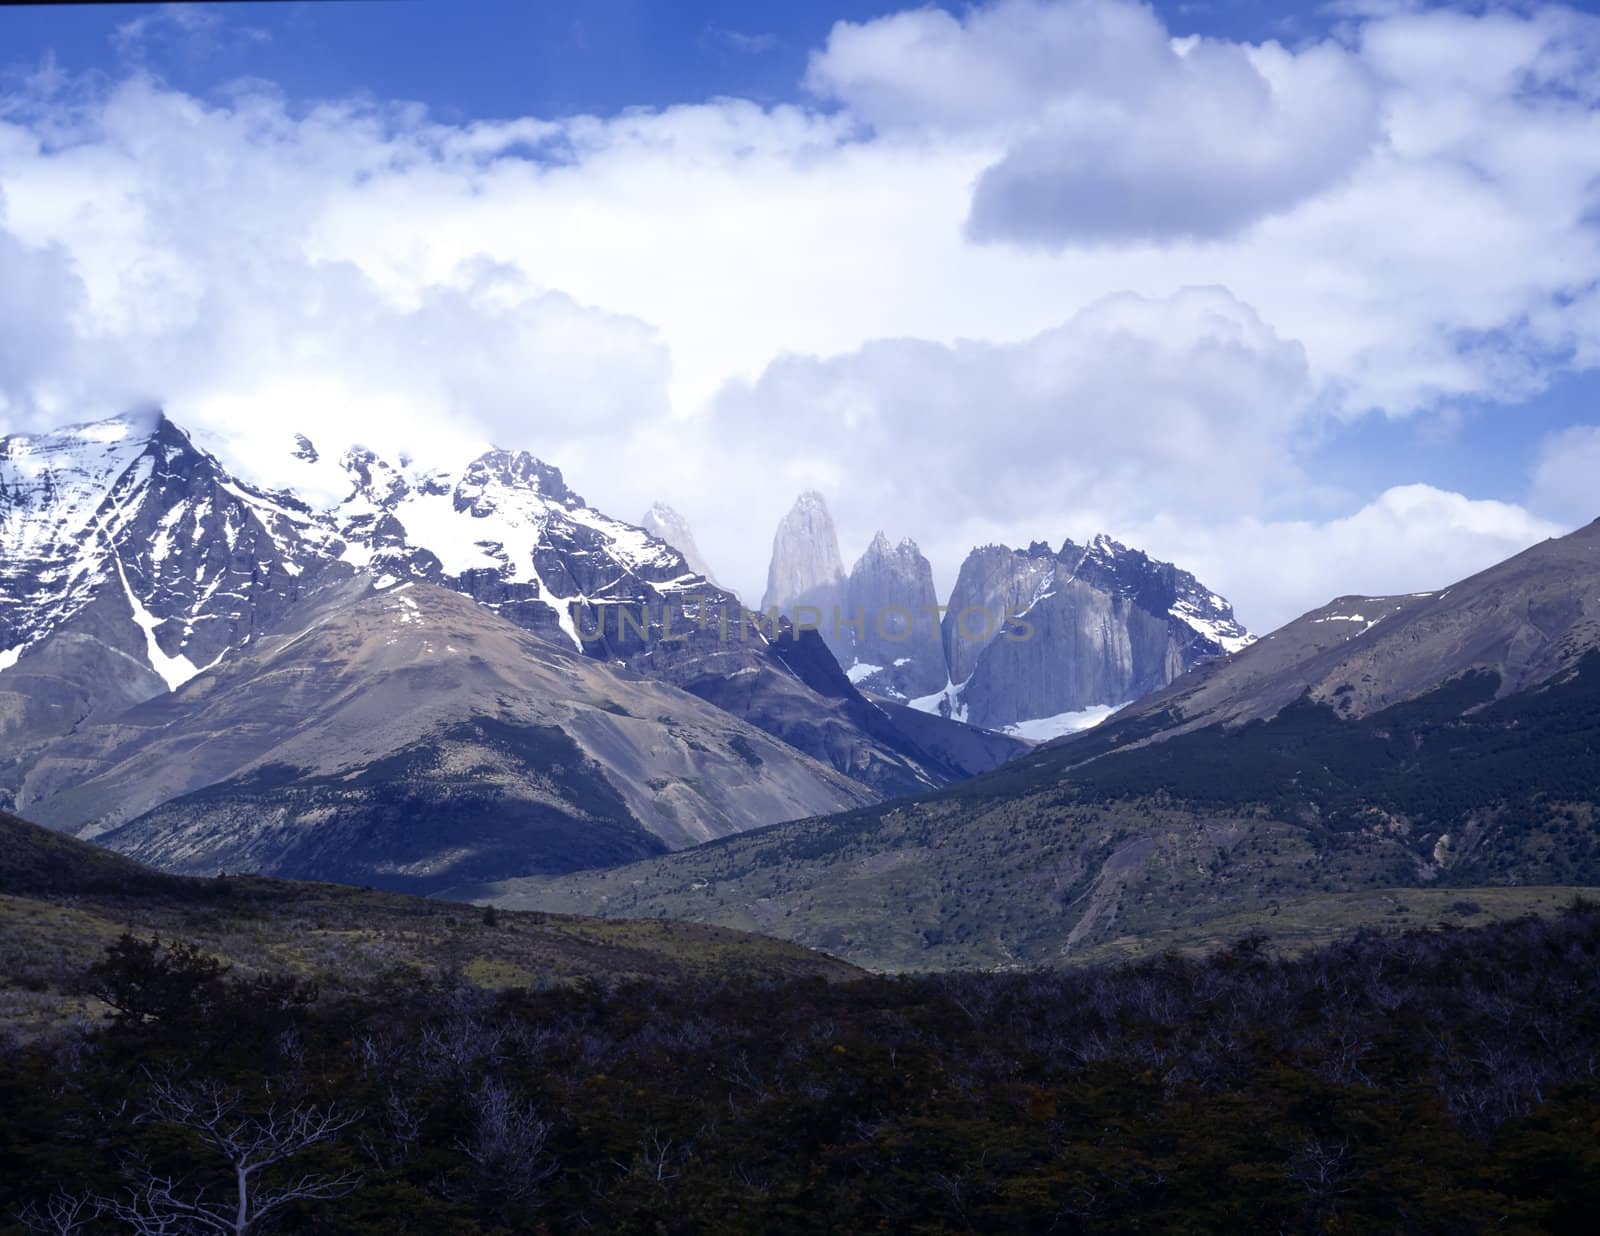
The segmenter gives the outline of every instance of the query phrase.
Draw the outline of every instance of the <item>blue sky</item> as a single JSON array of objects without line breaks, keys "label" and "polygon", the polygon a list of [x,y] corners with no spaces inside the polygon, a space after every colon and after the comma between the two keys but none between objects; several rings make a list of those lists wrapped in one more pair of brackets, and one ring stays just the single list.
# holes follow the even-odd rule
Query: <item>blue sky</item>
[{"label": "blue sky", "polygon": [[[836,20],[866,21],[906,6],[849,0],[826,3],[753,3],[748,0],[563,0],[290,0],[228,5],[228,25],[264,31],[269,40],[223,35],[196,46],[190,38],[163,38],[145,50],[152,67],[181,89],[203,92],[243,75],[268,77],[297,98],[337,96],[356,90],[425,102],[445,119],[612,111],[631,106],[662,106],[729,94],[773,103],[797,98],[808,55],[823,43]],[[149,4],[27,6],[3,14],[8,63],[28,66],[44,48],[74,68],[119,72],[128,60],[116,50],[116,29],[156,9]],[[1259,0],[1157,4],[1175,31],[1256,40],[1321,33],[1331,22],[1321,5],[1275,5]]]},{"label": "blue sky", "polygon": [[1426,588],[1600,512],[1600,199],[1600,19],[1572,5],[1137,3],[1133,0],[988,0],[978,5],[467,2],[49,6],[0,10],[0,289],[0,431],[158,401],[270,481],[279,430],[304,428],[426,457],[493,440],[552,458],[590,499],[627,518],[661,498],[683,510],[724,578],[758,593],[769,529],[800,487],[821,487],[835,507],[847,564],[877,528],[921,541],[946,588],[967,546],[1108,531],[1192,567],[1261,627],[1338,592]]}]

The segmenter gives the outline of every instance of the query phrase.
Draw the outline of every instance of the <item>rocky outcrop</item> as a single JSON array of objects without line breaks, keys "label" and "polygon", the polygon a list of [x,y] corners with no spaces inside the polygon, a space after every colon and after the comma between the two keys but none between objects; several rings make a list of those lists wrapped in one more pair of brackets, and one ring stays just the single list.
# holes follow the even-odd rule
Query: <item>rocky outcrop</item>
[{"label": "rocky outcrop", "polygon": [[1055,555],[1044,542],[1035,542],[1026,550],[1013,550],[1003,545],[987,545],[973,550],[962,563],[942,624],[942,639],[950,682],[959,685],[970,679],[981,654],[1007,620],[1026,611],[1044,594],[1055,573]]},{"label": "rocky outcrop", "polygon": [[880,530],[852,569],[845,590],[844,615],[848,623],[848,660],[842,661],[852,682],[866,690],[903,701],[943,689],[947,678],[931,566],[914,541],[904,540],[894,546]]},{"label": "rocky outcrop", "polygon": [[657,502],[641,518],[639,526],[652,535],[680,552],[690,569],[715,584],[715,577],[697,544],[687,520],[673,508],[665,503]]},{"label": "rocky outcrop", "polygon": [[843,607],[845,579],[835,528],[822,495],[813,490],[801,494],[775,531],[766,588],[761,605],[763,612],[775,610],[791,619],[798,610],[815,610],[815,616],[802,612],[802,622],[815,617],[823,624],[823,634],[830,647],[849,647],[836,639],[831,628],[834,611]]},{"label": "rocky outcrop", "polygon": [[964,565],[943,624],[952,685],[941,699],[923,702],[977,726],[996,728],[1124,704],[1162,688],[1197,663],[1243,647],[1250,638],[1224,599],[1204,588],[1192,575],[1101,535],[1084,547],[1067,540],[1056,554],[1039,542],[1022,551],[993,545],[973,552]]}]

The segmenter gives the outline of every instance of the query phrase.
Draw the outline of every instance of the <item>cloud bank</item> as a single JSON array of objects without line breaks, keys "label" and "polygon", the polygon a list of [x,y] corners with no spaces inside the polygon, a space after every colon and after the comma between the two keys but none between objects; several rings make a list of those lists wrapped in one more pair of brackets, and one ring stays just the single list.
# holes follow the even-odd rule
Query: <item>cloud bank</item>
[{"label": "cloud bank", "polygon": [[352,99],[306,104],[256,80],[199,99],[141,70],[114,81],[52,69],[5,85],[0,106],[0,430],[98,417],[134,403],[161,402],[266,481],[290,432],[306,431],[325,453],[353,441],[446,462],[490,440],[556,461],[589,499],[627,518],[662,497],[687,514],[718,573],[757,594],[772,526],[800,487],[821,486],[837,509],[847,559],[879,528],[923,542],[944,588],[971,544],[1111,532],[1182,562],[1235,599],[1248,623],[1267,627],[1339,591],[1427,586],[1443,568],[1471,570],[1594,512],[1581,480],[1594,446],[1576,432],[1498,496],[1528,495],[1526,507],[1423,488],[1331,487],[1317,469],[1318,447],[1360,416],[1407,417],[1465,399],[1515,407],[1557,373],[1593,368],[1600,353],[1600,20],[1569,9],[1410,12],[1351,21],[1334,39],[1292,48],[1175,37],[1148,8],[1115,0],[1005,0],[955,16],[922,9],[835,29],[810,62],[807,101],[765,108],[736,98],[660,110],[444,124],[417,104]]},{"label": "cloud bank", "polygon": [[966,230],[972,238],[1056,247],[1104,242],[1226,237],[1317,194],[1348,175],[1381,138],[1378,90],[1358,56],[1329,42],[1292,52],[1276,44],[1249,46],[1203,38],[1173,40],[1152,9],[1118,0],[1005,0],[958,17],[931,7],[860,24],[840,23],[810,65],[806,83],[879,130],[987,131],[1005,143],[1004,153],[978,179]]}]

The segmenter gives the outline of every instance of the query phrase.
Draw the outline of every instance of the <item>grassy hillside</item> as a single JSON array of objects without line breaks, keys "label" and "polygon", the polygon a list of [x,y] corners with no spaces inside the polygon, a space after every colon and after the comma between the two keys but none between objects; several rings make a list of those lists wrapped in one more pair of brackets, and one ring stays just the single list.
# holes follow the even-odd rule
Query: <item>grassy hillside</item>
[{"label": "grassy hillside", "polygon": [[1347,928],[1388,914],[1353,893],[1410,888],[1454,890],[1441,905],[1485,887],[1506,887],[1512,913],[1600,881],[1600,654],[1591,654],[1574,673],[1551,685],[1494,701],[1494,678],[1468,675],[1423,698],[1356,720],[1341,719],[1336,706],[1297,703],[1273,721],[1198,730],[1154,745],[1135,745],[1155,721],[1042,749],[990,774],[940,793],[753,833],[666,858],[551,880],[514,881],[461,892],[513,907],[686,918],[771,932],[873,967],[904,969],[1060,963],[1125,937],[1177,932],[1173,939],[1231,938],[1216,921],[1255,922],[1276,909],[1285,937],[1324,938],[1318,929],[1292,927],[1281,907],[1293,903],[1316,923],[1343,916]]},{"label": "grassy hillside", "polygon": [[486,913],[479,908],[353,887],[246,877],[194,879],[157,874],[116,855],[7,816],[0,818],[0,1028],[30,1034],[100,1010],[76,991],[77,978],[123,932],[189,943],[243,973],[285,972],[311,979],[328,991],[356,989],[396,970],[427,978],[456,973],[470,983],[496,989],[591,979],[608,982],[641,979],[677,980],[706,975],[839,978],[857,973],[852,967],[793,944],[714,926],[665,922],[633,923],[537,913]]}]

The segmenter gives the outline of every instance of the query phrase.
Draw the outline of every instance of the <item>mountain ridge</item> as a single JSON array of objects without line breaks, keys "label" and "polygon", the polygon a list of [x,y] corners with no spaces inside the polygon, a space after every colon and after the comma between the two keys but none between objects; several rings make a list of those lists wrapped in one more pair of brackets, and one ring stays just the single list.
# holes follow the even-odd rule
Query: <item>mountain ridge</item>
[{"label": "mountain ridge", "polygon": [[[797,821],[611,871],[467,890],[507,904],[561,906],[573,897],[623,916],[662,913],[757,925],[870,965],[900,968],[1053,964],[1132,935],[1202,932],[1210,921],[1259,922],[1279,903],[1309,904],[1379,889],[1403,890],[1600,883],[1600,572],[1600,523],[1526,552],[1420,603],[1428,624],[1321,623],[1326,606],[1080,735],[1063,738],[960,785],[815,820]],[[1323,662],[1342,667],[1354,643],[1365,657],[1381,641],[1404,686],[1357,709]],[[1454,643],[1458,656],[1438,662],[1412,640],[1422,636]],[[1530,612],[1563,619],[1527,627]]]}]

